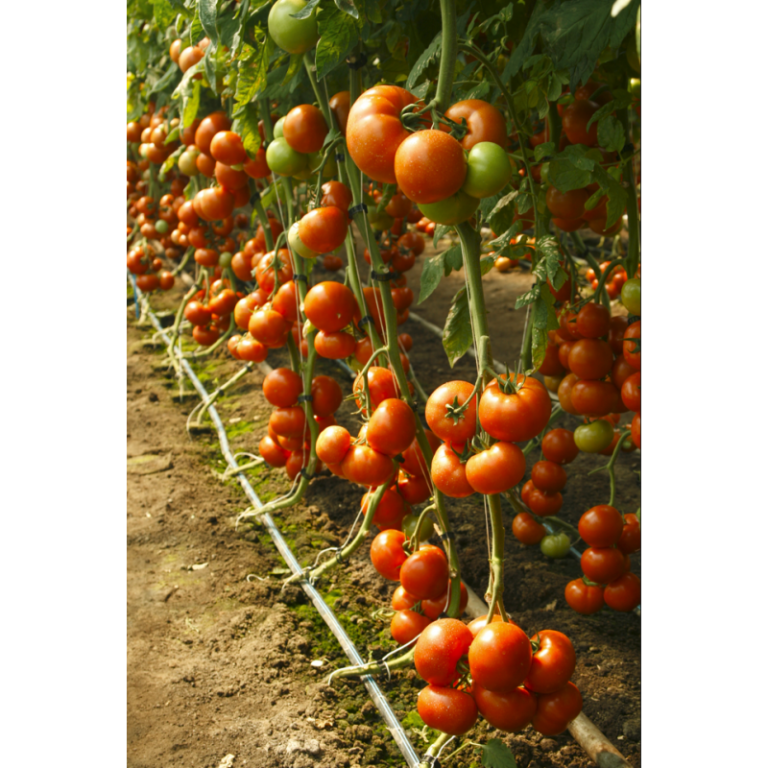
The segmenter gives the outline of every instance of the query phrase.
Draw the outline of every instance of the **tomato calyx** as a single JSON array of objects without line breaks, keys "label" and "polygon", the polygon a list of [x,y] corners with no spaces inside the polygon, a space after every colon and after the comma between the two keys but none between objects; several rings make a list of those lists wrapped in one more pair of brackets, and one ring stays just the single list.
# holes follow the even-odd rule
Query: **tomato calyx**
[{"label": "tomato calyx", "polygon": [[587,575],[582,575],[582,576],[581,580],[585,583],[584,584],[590,587],[603,587],[604,585],[598,583],[593,581],[586,576]]},{"label": "tomato calyx", "polygon": [[471,444],[469,440],[464,446],[463,451],[460,453],[454,448],[452,444],[448,444],[450,449],[454,455],[458,458],[461,464],[465,464],[474,454],[474,450],[471,450]]}]

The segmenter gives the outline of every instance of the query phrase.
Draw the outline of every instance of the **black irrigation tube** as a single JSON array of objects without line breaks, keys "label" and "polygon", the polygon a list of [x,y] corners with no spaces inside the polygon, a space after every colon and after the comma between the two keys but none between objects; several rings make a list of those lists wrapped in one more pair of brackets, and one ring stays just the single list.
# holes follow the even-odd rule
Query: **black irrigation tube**
[{"label": "black irrigation tube", "polygon": [[[362,676],[362,681],[403,756],[409,768],[418,768],[421,760],[392,709],[386,697],[372,676]],[[365,661],[318,590],[302,577],[300,585],[332,632],[352,664],[363,665]],[[303,575],[304,571],[269,514],[263,514],[261,519],[280,554],[294,575]],[[223,455],[231,469],[239,468],[230,450],[225,428],[214,405],[210,405],[208,411],[217,433]],[[207,401],[208,393],[185,358],[181,357],[182,368],[203,401]],[[246,496],[257,509],[263,506],[244,473],[238,471],[236,475]],[[147,306],[150,320],[168,348],[170,341],[154,312]],[[137,305],[142,294],[133,282]]]}]

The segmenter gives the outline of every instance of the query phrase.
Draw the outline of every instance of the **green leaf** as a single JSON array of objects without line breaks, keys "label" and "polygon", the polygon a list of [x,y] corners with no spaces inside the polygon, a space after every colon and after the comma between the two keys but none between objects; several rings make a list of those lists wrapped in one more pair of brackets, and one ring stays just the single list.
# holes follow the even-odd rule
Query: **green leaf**
[{"label": "green leaf", "polygon": [[480,265],[481,275],[484,275],[491,271],[494,266],[496,259],[496,255],[492,256],[485,256],[480,259]]},{"label": "green leaf", "polygon": [[259,116],[257,104],[246,104],[242,112],[238,113],[239,131],[245,149],[250,157],[254,157],[261,146],[261,138],[258,129]]},{"label": "green leaf", "polygon": [[203,61],[205,76],[207,81],[212,91],[216,94],[217,92],[216,63],[215,61],[216,47],[213,42],[207,47]]},{"label": "green leaf", "polygon": [[464,94],[463,99],[467,100],[472,99],[485,99],[491,91],[491,83],[484,79]]},{"label": "green leaf", "polygon": [[154,18],[161,30],[171,26],[179,11],[174,9],[168,0],[153,0],[153,6]]},{"label": "green leaf", "polygon": [[442,343],[448,357],[449,364],[452,368],[456,361],[462,357],[471,347],[473,342],[471,328],[471,321],[466,287],[459,290],[455,296],[448,314],[443,332]]},{"label": "green leaf", "polygon": [[250,102],[266,88],[270,58],[275,46],[274,42],[269,35],[265,35],[264,41],[260,43],[256,49],[247,44],[244,44],[238,66],[238,76],[235,97],[237,104],[243,104]]},{"label": "green leaf", "polygon": [[218,44],[218,31],[216,25],[217,14],[218,10],[217,7],[218,3],[217,0],[198,0],[198,10],[201,24],[206,34],[214,44]]},{"label": "green leaf", "polygon": [[541,162],[544,157],[555,155],[556,148],[553,142],[545,142],[534,147],[534,158],[537,162]]},{"label": "green leaf", "polygon": [[598,121],[598,129],[597,131],[598,141],[601,147],[609,151],[619,152],[625,146],[625,135],[624,128],[616,117],[612,115],[607,115]]},{"label": "green leaf", "polygon": [[488,740],[483,749],[482,764],[488,768],[517,768],[517,766],[514,755],[508,747],[498,738]]},{"label": "green leaf", "polygon": [[164,145],[167,145],[179,139],[180,135],[180,128],[178,124],[167,136],[164,142]]},{"label": "green leaf", "polygon": [[452,228],[451,226],[439,224],[440,225],[436,225],[433,236],[433,246],[436,247],[440,239],[444,237]]},{"label": "green leaf", "polygon": [[446,274],[448,274],[452,271],[459,271],[463,266],[462,250],[460,245],[457,245],[450,248],[444,252],[444,264],[447,270]]},{"label": "green leaf", "polygon": [[174,82],[176,78],[180,73],[180,69],[176,63],[171,62],[168,69],[164,74],[152,87],[146,94],[146,98],[149,99],[153,94],[162,92]]},{"label": "green leaf", "polygon": [[428,258],[423,263],[422,272],[420,278],[420,292],[417,304],[421,304],[424,301],[432,294],[439,284],[444,274],[444,257],[446,252],[442,252]]},{"label": "green leaf", "polygon": [[359,19],[359,13],[352,0],[335,0],[336,6],[343,12],[351,16],[355,19]]},{"label": "green leaf", "polygon": [[533,369],[539,369],[544,359],[548,342],[548,336],[547,331],[559,327],[554,307],[554,297],[545,283],[541,289],[539,297],[533,303],[530,320],[533,324],[532,337],[532,363]]},{"label": "green leaf", "polygon": [[290,56],[288,69],[281,83],[284,85],[290,82],[296,74],[302,67],[303,63],[303,54],[294,54]]},{"label": "green leaf", "polygon": [[592,173],[588,170],[584,170],[577,168],[568,158],[550,160],[549,171],[549,181],[555,188],[561,192],[566,192],[577,189],[581,189],[591,182],[592,178]]},{"label": "green leaf", "polygon": [[401,725],[405,728],[412,728],[418,730],[420,730],[425,727],[425,723],[419,715],[417,711],[410,711],[401,719]]},{"label": "green leaf", "polygon": [[567,274],[559,263],[562,257],[558,243],[555,237],[551,235],[546,235],[537,240],[536,247],[537,262],[533,272],[538,278],[545,281],[549,280],[552,284],[555,290],[559,290],[565,283],[567,279]]},{"label": "green leaf", "polygon": [[601,188],[608,195],[606,223],[606,227],[612,226],[619,218],[622,215],[627,203],[628,198],[627,193],[620,182],[613,178],[605,169],[598,165],[595,169],[595,177]]},{"label": "green leaf", "polygon": [[321,7],[317,15],[318,28],[321,38],[317,45],[315,60],[318,80],[324,77],[342,60],[350,53],[358,41],[358,32],[356,20],[334,6],[329,8]]},{"label": "green leaf", "polygon": [[187,98],[183,98],[182,102],[183,106],[182,111],[182,124],[184,128],[190,127],[196,118],[200,104],[201,88],[201,81],[198,80],[193,82],[191,95]]},{"label": "green leaf", "polygon": [[195,45],[204,36],[203,32],[204,32],[200,17],[199,8],[196,8],[194,17],[189,29],[188,35],[189,45]]},{"label": "green leaf", "polygon": [[378,0],[364,0],[365,10],[365,15],[368,20],[376,24],[381,24],[383,20],[380,6]]},{"label": "green leaf", "polygon": [[218,37],[218,44],[231,49],[234,45],[236,35],[239,31],[242,25],[242,19],[237,17],[237,10],[231,9],[217,17],[216,26]]},{"label": "green leaf", "polygon": [[320,0],[308,0],[305,6],[296,13],[294,14],[290,14],[291,17],[297,19],[303,19],[308,18],[311,14],[313,9],[319,4]]},{"label": "green leaf", "polygon": [[523,229],[523,221],[519,219],[514,222],[508,230],[493,240],[489,242],[489,245],[497,250],[499,250],[507,246]]},{"label": "green leaf", "polygon": [[179,157],[186,148],[185,146],[181,146],[174,151],[164,162],[161,167],[160,172],[165,175],[176,163]]},{"label": "green leaf", "polygon": [[517,298],[515,305],[515,310],[521,309],[528,305],[533,303],[539,296],[541,292],[541,282],[538,282],[533,285],[531,289]]},{"label": "green leaf", "polygon": [[406,81],[405,88],[410,91],[419,81],[422,75],[428,67],[438,61],[441,48],[441,37],[442,33],[438,32],[431,42],[419,57],[412,67]]},{"label": "green leaf", "polygon": [[[503,232],[507,230],[512,224],[515,210],[513,203],[519,193],[515,190],[513,190],[505,195],[501,194],[481,201],[480,207],[486,217],[488,224],[494,233]],[[492,205],[491,209],[486,215],[483,206],[487,199]]]}]

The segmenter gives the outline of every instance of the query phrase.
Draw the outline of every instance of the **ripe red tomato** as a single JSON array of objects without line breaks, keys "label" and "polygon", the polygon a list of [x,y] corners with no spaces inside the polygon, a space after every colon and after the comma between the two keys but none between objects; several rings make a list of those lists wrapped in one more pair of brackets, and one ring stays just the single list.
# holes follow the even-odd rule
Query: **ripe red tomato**
[{"label": "ripe red tomato", "polygon": [[418,599],[412,595],[409,595],[401,585],[397,587],[392,597],[391,604],[393,610],[398,611],[406,610],[411,608],[418,602]]},{"label": "ripe red tomato", "polygon": [[599,417],[614,413],[622,408],[619,392],[612,382],[584,379],[574,383],[570,393],[571,403],[578,414],[593,417]]},{"label": "ripe red tomato", "polygon": [[562,127],[569,141],[573,144],[584,144],[591,147],[597,145],[597,121],[595,121],[587,131],[587,124],[599,107],[597,103],[586,100],[577,100],[563,110],[562,121]]},{"label": "ripe red tomato", "polygon": [[334,250],[343,244],[348,228],[348,217],[346,212],[335,206],[327,206],[314,209],[303,216],[299,223],[298,233],[302,243],[316,253],[326,253]]},{"label": "ripe red tomato", "polygon": [[625,517],[625,522],[623,527],[621,536],[617,544],[617,548],[624,554],[627,555],[640,550],[641,531],[638,519],[635,514],[627,514]]},{"label": "ripe red tomato", "polygon": [[636,369],[640,371],[640,341],[641,321],[638,320],[630,325],[626,330],[624,334],[623,349],[623,353],[626,361]]},{"label": "ripe red tomato", "polygon": [[236,133],[229,130],[224,130],[216,133],[211,140],[208,154],[209,154],[217,161],[227,166],[231,166],[244,163],[248,158],[240,136]]},{"label": "ripe red tomato", "polygon": [[[423,599],[421,602],[421,608],[425,615],[433,620],[438,618],[448,607],[450,594],[450,581],[444,593],[436,599]],[[459,603],[458,616],[461,616],[466,608],[468,601],[468,593],[463,582],[460,582],[460,599]]]},{"label": "ripe red tomato", "polygon": [[[488,102],[477,99],[470,99],[457,102],[447,109],[445,116],[460,124],[463,117],[466,121],[468,131],[461,140],[461,146],[468,151],[477,144],[481,142],[493,142],[506,149],[508,142],[505,118],[498,109]],[[440,130],[448,131],[448,126],[440,123]]]},{"label": "ripe red tomato", "polygon": [[231,125],[230,121],[225,112],[219,111],[211,114],[202,119],[195,132],[195,144],[200,151],[205,154],[210,155],[210,145],[215,135],[221,131],[228,131]]},{"label": "ripe red tomato", "polygon": [[603,340],[591,338],[584,338],[575,342],[569,353],[568,360],[569,370],[579,378],[596,380],[601,379],[611,371],[613,363],[613,355],[609,344]]},{"label": "ripe red tomato", "polygon": [[539,523],[527,512],[523,512],[516,515],[513,520],[512,529],[513,535],[522,543],[529,546],[539,543],[547,533],[545,527]]},{"label": "ripe red tomato", "polygon": [[409,504],[414,505],[419,504],[427,500],[432,494],[430,486],[426,477],[422,476],[411,476],[401,471],[398,476],[397,486],[398,491]]},{"label": "ripe red tomato", "polygon": [[615,507],[608,505],[597,505],[583,513],[578,524],[579,534],[589,547],[611,547],[619,542],[624,526],[620,512]]},{"label": "ripe red tomato", "polygon": [[586,189],[578,189],[565,192],[560,192],[554,185],[550,185],[546,193],[546,202],[547,206],[554,216],[559,219],[574,220],[579,220],[582,216],[584,212],[584,205],[592,194]]},{"label": "ripe red tomato", "polygon": [[[431,461],[425,460],[423,453],[415,437],[403,454],[403,459],[402,468],[411,475],[418,476],[428,475]],[[434,433],[429,430],[425,430],[425,434],[432,450],[432,454],[441,445],[441,441]]]},{"label": "ripe red tomato", "polygon": [[618,611],[627,612],[634,610],[640,603],[641,595],[640,580],[634,573],[626,573],[606,586],[604,592],[605,603],[611,608]]},{"label": "ripe red tomato", "polygon": [[477,706],[473,697],[467,692],[448,687],[429,685],[420,691],[417,701],[417,708],[419,715],[427,726],[454,736],[459,736],[469,731],[474,725],[477,719]]},{"label": "ripe red tomato", "polygon": [[259,443],[259,453],[268,465],[275,468],[285,466],[289,456],[289,452],[282,448],[277,441],[268,436],[264,436]]},{"label": "ripe red tomato", "polygon": [[551,402],[546,389],[539,381],[530,377],[523,379],[523,375],[514,377],[512,381],[518,391],[506,395],[498,386],[496,379],[492,380],[481,396],[478,412],[481,425],[489,435],[499,440],[507,442],[518,442],[530,440],[541,432],[547,424],[551,413]]},{"label": "ripe red tomato", "polygon": [[306,425],[306,419],[304,411],[300,406],[293,406],[291,407],[281,407],[274,410],[270,416],[269,425],[276,435],[289,438],[301,438],[305,435]]},{"label": "ripe red tomato", "polygon": [[423,615],[407,609],[397,611],[391,621],[390,628],[393,639],[400,645],[404,645],[411,642],[418,635],[431,623],[431,619]]},{"label": "ripe red tomato", "polygon": [[473,694],[479,711],[492,727],[507,732],[520,731],[531,723],[537,707],[536,697],[524,687],[519,687],[507,692],[497,692],[489,691],[475,684],[473,688]]},{"label": "ripe red tomato", "polygon": [[460,190],[466,175],[466,160],[461,144],[451,136],[443,131],[428,129],[410,134],[399,146],[396,152],[394,162],[394,171],[398,186],[407,198],[418,204],[431,204],[444,200]]},{"label": "ripe red tomato", "polygon": [[345,184],[334,180],[330,180],[322,185],[323,196],[320,201],[320,206],[325,207],[334,206],[346,213],[353,200],[351,192]]},{"label": "ripe red tomato", "polygon": [[531,645],[525,633],[515,625],[499,621],[490,623],[478,632],[473,641],[469,650],[469,665],[473,681],[485,689],[500,692],[508,692],[522,684],[530,669],[532,656]]},{"label": "ripe red tomato", "polygon": [[406,450],[411,444],[415,438],[416,430],[416,419],[410,407],[405,401],[394,398],[390,398],[383,401],[377,406],[368,423],[366,438],[370,446],[381,453],[391,456],[395,456]]},{"label": "ripe red tomato", "polygon": [[604,305],[593,302],[590,302],[582,307],[577,316],[576,323],[577,330],[582,337],[587,338],[597,338],[606,336],[609,332],[610,328],[610,312]]},{"label": "ripe red tomato", "polygon": [[583,701],[580,691],[572,682],[568,682],[564,687],[555,692],[538,696],[537,709],[532,719],[532,724],[535,730],[546,736],[554,736],[564,731],[569,723],[581,712]]},{"label": "ripe red tomato", "polygon": [[619,578],[625,571],[624,555],[616,547],[589,547],[581,556],[581,566],[585,576],[594,582],[605,585]]},{"label": "ripe red tomato", "polygon": [[562,507],[563,500],[561,492],[547,493],[538,489],[534,486],[528,490],[526,503],[532,512],[540,516],[550,516],[556,514]]},{"label": "ripe red tomato", "polygon": [[502,493],[517,485],[524,476],[526,468],[526,461],[521,449],[512,443],[498,442],[488,448],[470,457],[465,466],[465,472],[467,481],[474,490],[480,493],[487,494]]},{"label": "ripe red tomato", "polygon": [[264,395],[268,402],[277,407],[286,408],[294,405],[303,391],[303,385],[301,377],[291,369],[285,368],[277,368],[270,372],[265,378],[262,385]]},{"label": "ripe red tomato", "polygon": [[339,426],[330,426],[322,431],[318,437],[316,445],[316,453],[318,458],[326,464],[337,464],[342,462],[351,444],[351,436],[346,428]]},{"label": "ripe red tomato", "polygon": [[468,382],[458,380],[446,383],[437,388],[428,398],[425,408],[425,417],[428,425],[434,434],[443,440],[452,442],[457,445],[465,443],[475,435],[476,427],[476,412],[477,402],[474,397],[462,414],[457,418],[452,415],[452,409],[465,404],[475,388]]},{"label": "ripe red tomato", "polygon": [[632,440],[637,447],[640,448],[641,434],[641,416],[638,411],[633,418],[631,424],[631,436]]},{"label": "ripe red tomato", "polygon": [[462,464],[460,459],[454,452],[449,444],[445,443],[438,447],[434,454],[431,466],[431,478],[435,486],[446,495],[455,498],[462,498],[472,495],[474,489],[467,479],[466,464]]},{"label": "ripe red tomato", "polygon": [[621,385],[621,397],[623,402],[627,409],[635,412],[640,413],[641,399],[641,375],[640,371],[636,371],[627,377]]},{"label": "ripe red tomato", "polygon": [[371,547],[371,558],[373,566],[380,575],[386,579],[393,581],[399,581],[399,573],[401,565],[405,562],[407,555],[402,546],[405,541],[405,535],[402,531],[392,530],[387,530],[379,533],[373,540]]},{"label": "ripe red tomato", "polygon": [[582,578],[578,578],[569,582],[565,589],[565,598],[570,607],[579,613],[585,615],[589,615],[597,612],[603,607],[604,603],[603,593],[604,589],[602,586],[592,586],[585,583]]},{"label": "ripe red tomato", "polygon": [[328,359],[343,359],[348,357],[354,353],[356,345],[355,337],[350,334],[342,331],[327,333],[319,330],[315,337],[314,346],[319,356]]},{"label": "ripe red tomato", "polygon": [[346,130],[350,107],[350,91],[342,91],[333,95],[329,101],[329,107],[342,135],[346,136]]},{"label": "ripe red tomato", "polygon": [[576,662],[575,650],[569,638],[563,633],[552,630],[545,630],[534,635],[531,639],[535,649],[532,658],[530,670],[524,684],[526,688],[538,694],[554,693],[566,684],[575,670]]},{"label": "ripe red tomato", "polygon": [[394,468],[391,458],[374,450],[368,446],[360,445],[352,445],[342,462],[342,469],[344,476],[352,482],[369,487],[376,487],[388,481],[392,475]]},{"label": "ripe red tomato", "polygon": [[415,646],[414,663],[418,674],[430,685],[451,685],[457,677],[456,664],[470,649],[474,638],[467,626],[457,619],[446,618],[437,620],[424,630]]},{"label": "ripe red tomato", "polygon": [[575,443],[572,431],[562,428],[558,428],[548,432],[544,437],[542,441],[542,449],[544,457],[548,460],[560,464],[566,464],[571,462],[578,456],[579,450]]},{"label": "ripe red tomato", "polygon": [[531,478],[536,488],[547,493],[555,493],[562,490],[567,481],[567,474],[560,464],[548,460],[536,462],[531,471]]},{"label": "ripe red tomato", "polygon": [[[372,365],[368,370],[366,376],[371,407],[374,411],[384,400],[398,397],[394,374],[388,369]],[[365,408],[364,381],[359,373],[353,384],[353,391],[355,395],[355,401],[358,407],[363,410],[363,414],[368,415]]]},{"label": "ripe red tomato", "polygon": [[283,136],[291,148],[301,153],[306,154],[317,152],[322,148],[325,137],[329,131],[321,109],[309,104],[302,104],[289,111],[283,122]]},{"label": "ripe red tomato", "polygon": [[353,104],[349,112],[346,129],[346,140],[349,153],[360,170],[372,179],[391,184],[396,183],[395,170],[395,155],[399,146],[410,134],[404,127],[400,119],[400,112],[406,106],[415,102],[417,98],[401,87],[390,85],[378,85],[364,92]]},{"label": "ripe red tomato", "polygon": [[402,565],[400,571],[400,578],[401,584],[408,593],[422,599],[435,599],[445,594],[448,584],[449,568],[447,559],[442,550],[431,545],[424,545],[417,551],[410,555]]},{"label": "ripe red tomato", "polygon": [[340,331],[351,322],[357,306],[354,295],[351,289],[341,283],[330,281],[325,281],[314,286],[307,292],[304,303],[304,311],[307,317],[314,326],[323,331],[328,332]]},{"label": "ripe red tomato", "polygon": [[313,378],[311,385],[312,404],[313,412],[316,416],[325,417],[335,412],[340,406],[343,400],[343,392],[340,386],[336,380],[328,376],[323,375],[319,375]]}]

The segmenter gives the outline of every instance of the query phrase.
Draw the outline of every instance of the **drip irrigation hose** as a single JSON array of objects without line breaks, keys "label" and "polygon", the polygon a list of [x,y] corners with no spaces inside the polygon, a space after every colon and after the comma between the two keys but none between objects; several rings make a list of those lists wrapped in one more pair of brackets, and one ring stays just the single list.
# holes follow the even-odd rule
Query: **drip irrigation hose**
[{"label": "drip irrigation hose", "polygon": [[[394,713],[387,699],[373,677],[364,675],[361,680],[404,757],[409,768],[417,768],[421,762],[419,756]],[[358,667],[366,663],[338,620],[317,589],[302,578],[300,585],[324,620],[351,662]],[[225,428],[214,405],[211,405],[208,412],[215,427],[223,454],[229,466],[236,471],[236,476],[250,502],[258,509],[263,505],[245,475],[240,472],[231,452]],[[293,574],[303,576],[303,570],[269,514],[264,514],[261,519],[280,554]],[[208,397],[208,393],[185,358],[181,358],[181,367],[204,402]],[[154,312],[148,307],[148,317],[167,347],[171,343]],[[140,296],[134,282],[137,304]]]}]

